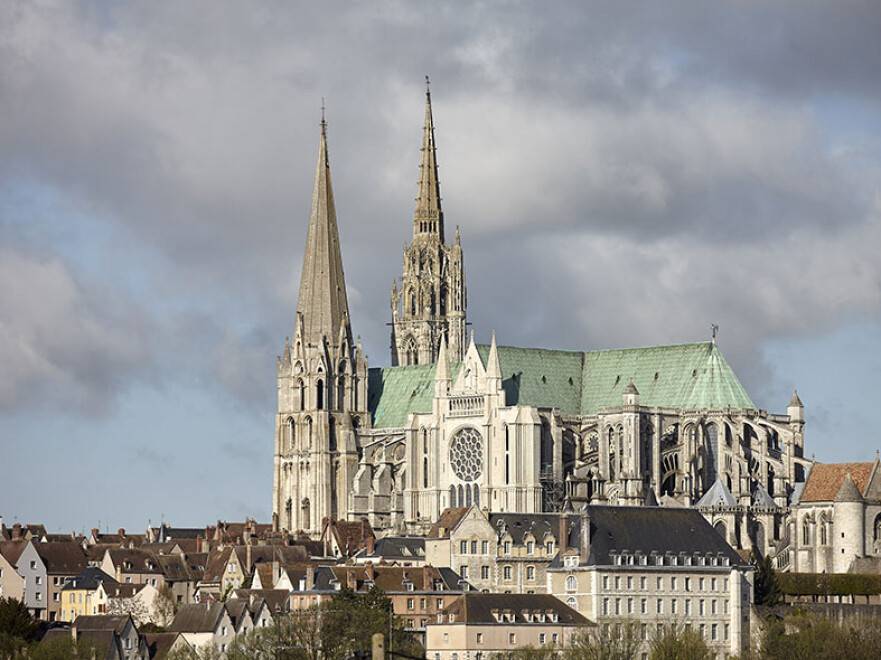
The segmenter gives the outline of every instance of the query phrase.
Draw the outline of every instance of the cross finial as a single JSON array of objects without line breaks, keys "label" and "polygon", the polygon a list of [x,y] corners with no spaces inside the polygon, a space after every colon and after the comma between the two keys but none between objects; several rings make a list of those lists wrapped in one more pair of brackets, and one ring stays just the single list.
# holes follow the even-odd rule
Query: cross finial
[{"label": "cross finial", "polygon": [[715,344],[719,329],[719,325],[714,323],[711,326],[712,342]]},{"label": "cross finial", "polygon": [[321,123],[320,123],[323,133],[326,129],[327,124],[325,117],[325,99],[326,98],[322,97],[321,102]]}]

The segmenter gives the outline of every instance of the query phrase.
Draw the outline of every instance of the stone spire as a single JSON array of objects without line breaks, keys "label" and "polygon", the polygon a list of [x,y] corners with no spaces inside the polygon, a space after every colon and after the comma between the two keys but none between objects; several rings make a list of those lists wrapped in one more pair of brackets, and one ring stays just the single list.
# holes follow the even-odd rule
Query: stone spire
[{"label": "stone spire", "polygon": [[493,330],[491,341],[490,349],[487,361],[487,379],[493,380],[493,386],[497,387],[501,387],[502,375],[497,346],[495,333]]},{"label": "stone spire", "polygon": [[437,358],[437,364],[435,374],[435,395],[439,397],[443,396],[447,396],[451,382],[451,378],[447,352],[446,338],[442,336]]},{"label": "stone spire", "polygon": [[319,345],[324,337],[329,344],[339,336],[344,324],[347,336],[351,337],[345,282],[327,149],[327,126],[322,112],[319,151],[312,200],[312,204],[301,277],[297,313],[303,324],[303,335],[300,339],[307,345]]},{"label": "stone spire", "polygon": [[444,242],[444,227],[440,193],[435,140],[430,91],[428,75],[426,78],[426,98],[425,113],[421,151],[420,172],[414,217],[414,238],[420,235],[435,235],[439,237],[440,241]]}]

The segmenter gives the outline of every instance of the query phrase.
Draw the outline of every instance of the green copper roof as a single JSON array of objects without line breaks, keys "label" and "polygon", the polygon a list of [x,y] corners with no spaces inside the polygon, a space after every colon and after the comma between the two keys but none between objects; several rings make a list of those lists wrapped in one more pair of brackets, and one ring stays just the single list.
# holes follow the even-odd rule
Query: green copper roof
[{"label": "green copper roof", "polygon": [[621,405],[623,390],[632,379],[640,394],[639,401],[641,405],[687,409],[749,408],[756,407],[713,342],[642,348],[586,352],[581,400],[581,414],[594,414],[601,408]]},{"label": "green copper roof", "polygon": [[[710,342],[644,348],[583,352],[498,346],[507,405],[529,405],[542,408],[556,408],[566,415],[594,414],[602,408],[621,406],[623,391],[631,380],[639,391],[641,405],[684,409],[755,408],[754,404],[715,345]],[[369,369],[368,403],[376,429],[405,426],[409,413],[430,413],[433,399],[435,365]],[[485,364],[489,351],[489,345],[478,345],[478,351]],[[451,373],[454,379],[459,365],[453,365]]]},{"label": "green copper roof", "polygon": [[[566,414],[578,414],[580,410],[584,353],[569,351],[498,346],[498,352],[507,404],[512,405],[522,404],[545,408],[556,407]],[[478,345],[478,351],[485,365],[489,352],[489,345]]]}]

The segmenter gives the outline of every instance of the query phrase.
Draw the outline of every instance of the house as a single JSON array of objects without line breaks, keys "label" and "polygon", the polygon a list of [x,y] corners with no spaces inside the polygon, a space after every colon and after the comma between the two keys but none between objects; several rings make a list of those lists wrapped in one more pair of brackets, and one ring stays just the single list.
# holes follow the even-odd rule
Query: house
[{"label": "house", "polygon": [[36,542],[30,540],[19,557],[17,569],[24,581],[24,602],[35,617],[48,621],[54,621],[58,619],[61,609],[61,590],[66,580],[78,576],[87,566],[87,557],[81,546],[74,541],[62,542]]},{"label": "house", "polygon": [[118,639],[121,650],[121,660],[149,660],[148,652],[132,617],[127,615],[85,615],[77,618],[72,625],[71,629],[74,639],[107,639],[108,632]]},{"label": "house", "polygon": [[142,635],[148,654],[149,660],[164,660],[171,654],[178,655],[182,655],[193,649],[181,633],[171,632],[165,632],[161,633],[146,633]]},{"label": "house", "polygon": [[456,660],[470,658],[478,660],[508,653],[526,648],[562,648],[570,645],[575,635],[593,625],[584,616],[555,597],[547,594],[505,594],[469,592],[457,597],[427,625],[425,641],[426,659],[431,660]]},{"label": "house", "polygon": [[797,572],[830,573],[843,573],[855,570],[853,566],[865,564],[864,559],[881,557],[881,472],[878,458],[868,462],[829,464],[813,464],[803,488],[797,495],[793,504],[786,537],[776,550],[776,562],[779,569]]},{"label": "house", "polygon": [[695,508],[609,506],[587,505],[580,514],[564,517],[568,533],[560,536],[564,543],[547,571],[549,592],[583,615],[601,626],[604,633],[612,634],[625,621],[638,625],[644,651],[648,650],[648,642],[663,625],[680,623],[700,633],[714,654],[740,654],[748,645],[750,633],[750,611],[753,598],[752,569]]},{"label": "house", "polygon": [[255,627],[250,608],[250,603],[248,599],[244,599],[230,598],[225,602],[227,611],[235,631],[235,635],[244,635],[251,631]]},{"label": "house", "polygon": [[195,648],[200,649],[212,644],[218,652],[224,653],[235,638],[235,629],[224,603],[220,602],[198,603],[181,605],[168,631],[182,634],[188,643]]},{"label": "house", "polygon": [[431,528],[425,542],[426,562],[438,566],[449,566],[477,589],[482,591],[516,593],[545,593],[547,584],[546,569],[557,553],[561,531],[561,515],[552,513],[492,513],[472,506],[447,509]]},{"label": "house", "polygon": [[18,572],[16,566],[22,553],[27,545],[27,541],[21,540],[14,541],[8,540],[0,540],[0,598],[7,597],[22,601],[24,597],[24,579]]},{"label": "house", "polygon": [[235,598],[248,600],[253,622],[255,627],[266,627],[271,624],[274,617],[290,612],[290,594],[288,590],[261,589],[239,589],[232,592]]},{"label": "house", "polygon": [[115,577],[118,582],[133,584],[149,584],[158,589],[162,588],[166,582],[160,562],[152,553],[134,548],[111,548],[106,551],[100,566],[104,572]]},{"label": "house", "polygon": [[146,534],[128,534],[124,528],[119,528],[115,534],[107,533],[102,534],[98,528],[93,528],[86,540],[87,545],[110,545],[122,548],[134,548],[143,544],[146,540]]},{"label": "house", "polygon": [[357,521],[337,520],[330,518],[324,518],[319,541],[329,549],[323,554],[347,558],[352,557],[359,551],[367,547],[368,539],[376,540],[372,526],[365,517]]},{"label": "house", "polygon": [[209,555],[207,565],[198,587],[200,597],[205,594],[221,595],[252,584],[256,564],[263,563],[290,564],[309,561],[309,555],[305,547],[298,545],[289,546],[273,545],[247,544],[238,546],[228,546],[212,551]]},{"label": "house", "polygon": [[427,624],[456,597],[470,587],[450,568],[429,566],[411,567],[374,565],[369,563],[364,565],[353,565],[306,567],[303,575],[290,593],[291,610],[306,609],[331,600],[343,587],[356,592],[369,592],[374,586],[381,589],[391,602],[394,614],[402,620],[406,629],[421,637]]},{"label": "house", "polygon": [[103,582],[109,585],[118,584],[115,579],[94,566],[88,566],[75,577],[67,579],[61,589],[61,609],[59,617],[60,621],[72,622],[80,616],[87,615],[95,615],[105,613],[99,605],[96,593]]},{"label": "house", "polygon": [[404,566],[420,566],[426,564],[425,551],[425,538],[410,536],[389,536],[377,539],[368,535],[366,547],[357,552],[353,557],[356,563],[363,563],[370,562],[376,564],[381,563]]}]

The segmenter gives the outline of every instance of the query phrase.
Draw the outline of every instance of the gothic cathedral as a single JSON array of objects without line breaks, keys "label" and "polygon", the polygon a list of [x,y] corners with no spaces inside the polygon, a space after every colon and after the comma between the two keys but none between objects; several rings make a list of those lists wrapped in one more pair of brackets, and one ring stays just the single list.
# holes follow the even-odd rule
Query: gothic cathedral
[{"label": "gothic cathedral", "polygon": [[697,506],[735,548],[771,550],[782,540],[794,493],[799,492],[811,463],[804,453],[804,406],[795,394],[783,414],[757,409],[714,341],[586,352],[499,345],[494,335],[488,344],[478,344],[466,329],[467,294],[462,246],[458,228],[452,244],[446,243],[430,92],[427,92],[412,241],[404,248],[402,280],[394,282],[391,294],[391,367],[369,367],[360,345],[353,340],[327,148],[327,127],[323,120],[293,335],[287,339],[277,365],[278,399],[274,451],[273,522],[279,528],[316,534],[325,518],[368,519],[377,530],[423,533],[446,508],[476,505],[493,511],[530,513],[573,509],[591,503],[638,506]]}]

